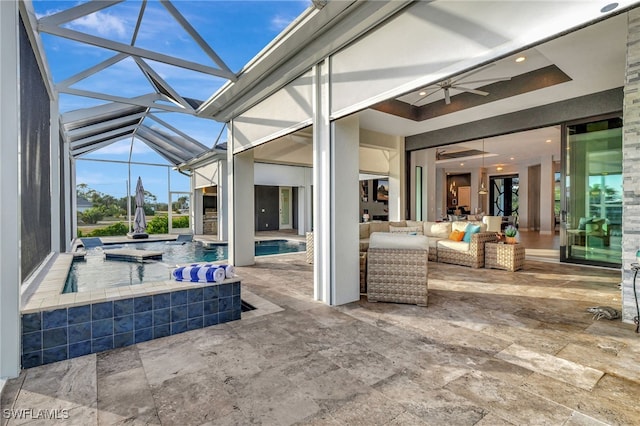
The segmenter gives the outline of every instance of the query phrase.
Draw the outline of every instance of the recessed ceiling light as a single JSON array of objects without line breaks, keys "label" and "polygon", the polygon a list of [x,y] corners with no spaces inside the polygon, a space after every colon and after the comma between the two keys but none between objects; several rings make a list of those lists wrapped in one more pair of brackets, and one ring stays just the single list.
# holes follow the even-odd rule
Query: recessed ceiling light
[{"label": "recessed ceiling light", "polygon": [[496,169],[498,171],[502,171],[503,169],[503,167],[501,166],[497,166]]},{"label": "recessed ceiling light", "polygon": [[619,4],[615,2],[613,3],[607,4],[607,5],[603,7],[600,11],[602,13],[606,13],[611,11],[617,8]]},{"label": "recessed ceiling light", "polygon": [[464,163],[460,163],[460,166],[464,166]]},{"label": "recessed ceiling light", "polygon": [[426,92],[424,91],[422,91],[420,92],[419,93],[420,96],[425,96],[426,94]]},{"label": "recessed ceiling light", "polygon": [[546,142],[547,143],[551,143],[552,142],[551,139],[547,139]]},{"label": "recessed ceiling light", "polygon": [[515,157],[510,157],[510,160],[515,160]]},{"label": "recessed ceiling light", "polygon": [[525,61],[527,57],[521,56],[517,58],[516,57],[515,62],[520,63]]}]

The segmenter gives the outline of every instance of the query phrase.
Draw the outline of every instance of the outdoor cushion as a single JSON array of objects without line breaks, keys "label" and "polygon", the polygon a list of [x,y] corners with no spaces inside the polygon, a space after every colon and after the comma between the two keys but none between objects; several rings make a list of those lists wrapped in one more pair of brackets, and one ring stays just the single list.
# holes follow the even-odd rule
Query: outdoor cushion
[{"label": "outdoor cushion", "polygon": [[361,239],[368,238],[370,233],[370,228],[369,223],[360,223],[359,226],[359,238]]},{"label": "outdoor cushion", "polygon": [[456,230],[464,232],[466,229],[469,222],[465,221],[453,221],[451,225],[451,230],[454,231]]},{"label": "outdoor cushion", "polygon": [[418,235],[423,235],[423,231],[422,227],[402,227],[390,226],[389,228],[389,232],[392,233],[404,233]]},{"label": "outdoor cushion", "polygon": [[464,231],[454,230],[453,230],[449,236],[449,240],[458,242],[463,240],[465,234]]},{"label": "outdoor cushion", "polygon": [[389,233],[377,232],[371,235],[369,247],[371,249],[377,249],[381,248],[388,249],[415,249],[428,250],[429,246],[429,241],[428,237],[421,235],[393,234]]},{"label": "outdoor cushion", "polygon": [[422,228],[424,223],[423,221],[420,221],[406,220],[406,226],[409,227],[418,227]]},{"label": "outdoor cushion", "polygon": [[389,232],[389,222],[370,222],[369,224],[370,234],[374,233],[375,232]]},{"label": "outdoor cushion", "polygon": [[438,242],[438,248],[445,248],[454,250],[462,252],[469,252],[470,246],[470,245],[471,244],[460,241],[442,240]]},{"label": "outdoor cushion", "polygon": [[469,243],[471,242],[472,235],[476,233],[479,233],[481,229],[481,225],[475,225],[471,223],[469,223],[466,228],[464,236],[463,241]]},{"label": "outdoor cushion", "polygon": [[390,221],[389,224],[390,226],[399,227],[403,227],[407,226],[406,223],[406,221]]},{"label": "outdoor cushion", "polygon": [[431,237],[447,238],[451,232],[451,222],[424,222],[424,234]]}]

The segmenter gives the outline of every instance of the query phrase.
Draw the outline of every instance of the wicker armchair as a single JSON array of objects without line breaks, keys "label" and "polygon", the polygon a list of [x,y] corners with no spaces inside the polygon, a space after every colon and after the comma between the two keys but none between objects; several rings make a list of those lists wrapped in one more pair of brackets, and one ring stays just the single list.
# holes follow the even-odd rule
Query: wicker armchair
[{"label": "wicker armchair", "polygon": [[437,261],[440,262],[468,266],[474,268],[480,268],[484,267],[485,259],[485,243],[498,240],[496,232],[481,232],[472,235],[471,241],[468,245],[468,250],[458,250],[451,247],[455,246],[449,241],[444,240],[438,242],[437,251]]},{"label": "wicker armchair", "polygon": [[371,234],[367,259],[367,294],[369,302],[389,302],[415,304],[423,306],[427,305],[428,237],[419,235],[376,233]]}]

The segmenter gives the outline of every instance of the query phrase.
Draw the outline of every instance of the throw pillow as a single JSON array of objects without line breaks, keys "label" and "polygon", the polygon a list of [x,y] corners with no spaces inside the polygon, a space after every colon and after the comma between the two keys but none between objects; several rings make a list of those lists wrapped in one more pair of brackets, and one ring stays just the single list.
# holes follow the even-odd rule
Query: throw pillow
[{"label": "throw pillow", "polygon": [[392,233],[403,233],[417,235],[422,235],[423,233],[422,228],[420,227],[403,227],[389,226],[389,232]]},{"label": "throw pillow", "polygon": [[476,233],[479,233],[481,229],[481,225],[475,225],[471,223],[467,225],[464,236],[463,241],[469,243],[471,242],[472,235]]},{"label": "throw pillow", "polygon": [[453,241],[458,241],[458,242],[463,240],[465,233],[465,232],[457,230],[453,230],[449,236],[449,239]]}]

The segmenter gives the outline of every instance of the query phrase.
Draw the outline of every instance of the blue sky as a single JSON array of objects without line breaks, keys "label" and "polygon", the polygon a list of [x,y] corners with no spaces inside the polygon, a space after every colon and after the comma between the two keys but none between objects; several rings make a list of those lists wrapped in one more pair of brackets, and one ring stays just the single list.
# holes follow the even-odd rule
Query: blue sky
[{"label": "blue sky", "polygon": [[[208,0],[192,1],[174,0],[173,4],[207,42],[232,71],[236,73],[312,3],[308,0],[270,1],[266,0],[252,1],[233,0],[229,1]],[[199,48],[159,2],[149,0],[135,46],[213,66],[213,61]],[[112,51],[83,44],[42,33],[47,59],[55,84],[114,55]],[[71,22],[67,26],[74,30],[124,43],[130,43],[142,1],[126,1],[96,13]],[[72,87],[128,97],[150,93],[152,88],[131,59],[127,59]],[[76,183],[85,183],[93,189],[119,197],[126,196],[127,165],[80,160],[77,163]],[[225,83],[223,79],[181,69],[164,64],[153,64],[160,75],[184,96],[205,100]],[[158,115],[164,120],[209,147],[213,146],[223,124],[182,114],[165,112]],[[167,168],[133,165],[131,171],[133,192],[138,175],[142,177],[145,188],[156,195],[159,201],[167,201]],[[110,145],[83,158],[93,159],[127,161],[129,157],[130,139]],[[64,112],[102,104],[107,101],[60,94],[60,112]],[[48,1],[33,1],[36,16],[41,17],[70,8],[82,2],[76,1]],[[165,160],[141,142],[136,141],[133,147],[132,162],[168,164]],[[171,191],[189,191],[189,180],[176,172],[171,172]]]}]

